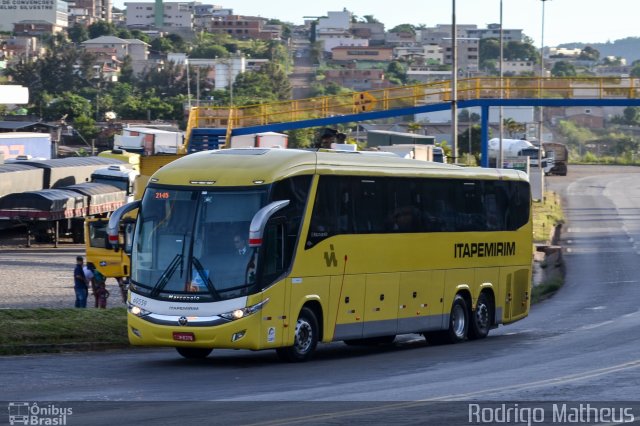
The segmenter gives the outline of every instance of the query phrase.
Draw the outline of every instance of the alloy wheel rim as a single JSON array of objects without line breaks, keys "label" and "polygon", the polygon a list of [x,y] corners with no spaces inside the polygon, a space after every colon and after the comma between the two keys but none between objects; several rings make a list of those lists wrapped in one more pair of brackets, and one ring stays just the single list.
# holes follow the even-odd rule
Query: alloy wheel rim
[{"label": "alloy wheel rim", "polygon": [[460,305],[456,305],[453,310],[452,315],[453,316],[452,320],[453,330],[455,335],[460,338],[464,336],[465,322],[465,318],[463,309]]},{"label": "alloy wheel rim", "polygon": [[311,326],[308,322],[302,320],[298,320],[296,327],[296,349],[298,353],[304,353],[308,351],[311,345],[313,332]]}]

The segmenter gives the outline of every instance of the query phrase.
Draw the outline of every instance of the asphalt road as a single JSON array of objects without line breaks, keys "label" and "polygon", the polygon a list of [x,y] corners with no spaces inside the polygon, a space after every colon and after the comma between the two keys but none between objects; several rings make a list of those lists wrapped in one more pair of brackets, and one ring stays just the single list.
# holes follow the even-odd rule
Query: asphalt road
[{"label": "asphalt road", "polygon": [[[513,325],[493,330],[488,339],[449,346],[428,346],[420,336],[402,336],[392,348],[353,348],[340,343],[321,345],[314,361],[302,364],[284,364],[277,361],[274,351],[256,352],[216,350],[208,359],[195,362],[181,359],[172,349],[138,349],[92,353],[6,357],[0,358],[0,401],[61,401],[76,408],[76,424],[110,424],[119,419],[135,420],[140,424],[212,424],[236,422],[244,424],[335,424],[356,423],[383,424],[470,424],[470,403],[507,404],[515,409],[560,401],[618,403],[632,411],[623,412],[640,421],[640,228],[640,168],[572,166],[567,177],[549,177],[548,186],[562,194],[568,222],[562,236],[567,273],[565,286],[552,298],[533,307],[529,317]],[[111,401],[115,403],[80,404],[72,401]],[[550,413],[541,424],[551,424]],[[198,404],[191,401],[217,401]]]}]

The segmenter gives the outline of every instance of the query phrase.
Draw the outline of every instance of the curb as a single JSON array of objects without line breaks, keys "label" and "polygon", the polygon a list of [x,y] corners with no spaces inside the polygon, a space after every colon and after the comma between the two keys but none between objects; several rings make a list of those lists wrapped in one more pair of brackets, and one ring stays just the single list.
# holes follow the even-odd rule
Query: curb
[{"label": "curb", "polygon": [[113,349],[123,349],[132,347],[127,343],[103,342],[83,342],[79,343],[42,344],[14,345],[0,345],[0,356],[9,355],[19,355],[43,353],[78,352],[89,351],[99,351]]}]

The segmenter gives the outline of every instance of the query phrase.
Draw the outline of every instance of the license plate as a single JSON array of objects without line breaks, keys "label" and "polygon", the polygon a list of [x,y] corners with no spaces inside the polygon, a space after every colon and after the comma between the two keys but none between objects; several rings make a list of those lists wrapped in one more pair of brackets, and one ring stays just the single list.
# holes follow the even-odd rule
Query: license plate
[{"label": "license plate", "polygon": [[190,332],[173,332],[173,339],[177,341],[188,341],[190,342],[195,341],[195,337],[194,333]]}]

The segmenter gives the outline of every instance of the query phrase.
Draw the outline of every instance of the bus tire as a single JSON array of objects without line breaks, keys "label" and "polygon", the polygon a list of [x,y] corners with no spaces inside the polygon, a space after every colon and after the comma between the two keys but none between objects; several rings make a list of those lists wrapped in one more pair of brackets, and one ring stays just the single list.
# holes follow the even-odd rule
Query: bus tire
[{"label": "bus tire", "polygon": [[213,349],[209,348],[202,348],[180,347],[176,347],[177,352],[183,357],[189,359],[203,359],[207,357],[211,353]]},{"label": "bus tire", "polygon": [[429,344],[454,344],[464,341],[467,336],[469,325],[469,312],[467,304],[462,296],[458,294],[454,299],[449,317],[449,325],[447,330],[436,332],[425,333],[425,336]]},{"label": "bus tire", "polygon": [[319,328],[316,316],[311,309],[304,307],[301,311],[296,323],[294,340],[294,344],[290,347],[278,348],[276,350],[278,357],[282,360],[288,362],[303,362],[309,360],[315,351],[319,338]]},{"label": "bus tire", "polygon": [[491,329],[494,309],[492,299],[488,296],[486,290],[479,295],[476,305],[475,311],[471,312],[471,318],[469,326],[468,336],[470,340],[482,339],[486,337]]}]

